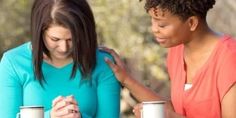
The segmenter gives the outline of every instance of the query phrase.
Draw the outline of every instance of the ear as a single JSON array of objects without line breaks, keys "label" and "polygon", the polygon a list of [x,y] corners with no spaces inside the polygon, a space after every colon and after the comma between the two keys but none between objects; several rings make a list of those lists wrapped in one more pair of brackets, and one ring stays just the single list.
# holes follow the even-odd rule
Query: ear
[{"label": "ear", "polygon": [[190,28],[190,31],[195,31],[199,23],[199,21],[198,17],[194,16],[192,16],[188,18],[188,24]]}]

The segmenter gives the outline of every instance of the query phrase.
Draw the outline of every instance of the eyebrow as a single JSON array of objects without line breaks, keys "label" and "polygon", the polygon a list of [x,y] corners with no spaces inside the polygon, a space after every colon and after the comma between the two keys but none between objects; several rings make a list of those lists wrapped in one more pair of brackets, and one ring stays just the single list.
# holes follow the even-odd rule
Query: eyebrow
[{"label": "eyebrow", "polygon": [[152,17],[153,19],[158,20],[162,20],[160,18]]},{"label": "eyebrow", "polygon": [[[50,38],[52,38],[58,40],[64,40],[62,39],[57,37],[48,35],[49,34],[45,34]],[[63,39],[65,40],[70,40],[72,38],[67,38],[69,39]]]}]

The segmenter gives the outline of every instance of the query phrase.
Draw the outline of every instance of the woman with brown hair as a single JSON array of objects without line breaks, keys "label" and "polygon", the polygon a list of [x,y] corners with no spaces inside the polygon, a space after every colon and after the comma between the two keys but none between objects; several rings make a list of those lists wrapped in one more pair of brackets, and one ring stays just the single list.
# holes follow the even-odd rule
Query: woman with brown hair
[{"label": "woman with brown hair", "polygon": [[0,63],[0,101],[2,102],[0,105],[0,117],[5,118],[15,118],[20,106],[33,106],[37,105],[44,106],[45,114],[45,118],[119,118],[120,110],[120,86],[112,71],[102,58],[109,55],[98,50],[97,47],[97,41],[94,17],[89,5],[86,0],[35,0],[32,7],[31,22],[32,40],[20,46],[5,52]]}]

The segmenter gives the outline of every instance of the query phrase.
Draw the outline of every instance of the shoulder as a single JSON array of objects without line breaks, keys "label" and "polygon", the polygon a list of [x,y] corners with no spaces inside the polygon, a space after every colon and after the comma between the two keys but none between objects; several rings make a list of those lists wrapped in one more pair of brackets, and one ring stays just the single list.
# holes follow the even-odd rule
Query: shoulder
[{"label": "shoulder", "polygon": [[102,72],[106,71],[110,72],[111,70],[111,69],[107,63],[105,62],[105,58],[108,58],[113,61],[113,57],[108,53],[105,52],[98,49],[97,48],[96,55],[96,62],[95,71],[98,72]]},{"label": "shoulder", "polygon": [[15,48],[9,50],[4,53],[0,63],[0,73],[2,81],[4,78],[6,81],[15,80],[10,78],[20,78],[20,76],[24,71],[26,72],[29,71],[24,68],[26,67],[30,67],[31,63],[31,59],[28,57],[32,57],[26,54],[30,52],[31,51],[26,51],[27,49],[27,45],[29,45],[29,43],[25,43]]},{"label": "shoulder", "polygon": [[218,50],[220,53],[219,52],[220,56],[219,54],[220,57],[218,57],[223,59],[220,61],[224,61],[236,63],[236,39],[235,39],[231,37],[226,35],[227,36],[222,37],[220,44],[222,46],[219,46]]},{"label": "shoulder", "polygon": [[29,48],[30,44],[28,41],[27,43],[25,43],[15,48],[9,50],[4,53],[2,58],[1,61],[1,66],[7,67],[10,68],[9,66],[11,66],[17,69],[21,69],[26,66],[31,65],[32,55],[31,57],[31,52]]},{"label": "shoulder", "polygon": [[[105,61],[105,58],[108,58],[114,62],[114,60],[112,56],[110,54],[100,50],[97,50],[97,61],[96,66],[93,72],[93,76],[96,76],[96,81],[98,82],[98,86],[103,87],[101,88],[105,87],[109,87],[110,90],[119,91],[120,86],[118,80],[116,79],[114,74],[112,70],[109,66]],[[98,91],[103,91],[106,89],[101,89]],[[114,90],[115,89],[117,90]]]},{"label": "shoulder", "polygon": [[27,42],[14,48],[7,51],[3,54],[3,56],[9,58],[18,59],[18,57],[23,57],[21,56],[25,57],[29,57],[31,53],[30,48],[30,44],[32,43],[29,42]]},{"label": "shoulder", "polygon": [[222,43],[221,44],[218,49],[217,49],[219,53],[218,52],[215,58],[218,60],[215,62],[216,68],[218,68],[217,72],[217,76],[218,86],[217,84],[220,94],[221,101],[223,97],[234,83],[236,82],[236,77],[235,79],[236,73],[236,40],[231,37],[227,36],[225,36],[220,43]]},{"label": "shoulder", "polygon": [[221,42],[221,48],[225,49],[223,50],[224,52],[224,50],[228,52],[228,51],[231,52],[235,52],[236,50],[236,39],[233,38],[233,37],[226,35],[222,37]]},{"label": "shoulder", "polygon": [[96,53],[96,57],[97,59],[96,60],[97,66],[106,66],[107,65],[104,59],[107,58],[108,58],[113,61],[113,57],[108,53],[97,49]]},{"label": "shoulder", "polygon": [[97,49],[96,53],[97,55],[97,59],[100,60],[102,59],[103,61],[105,57],[106,59],[106,57],[110,59],[113,59],[111,55],[109,53],[102,51],[98,49]]},{"label": "shoulder", "polygon": [[218,44],[215,50],[215,51],[212,56],[214,57],[210,59],[212,59],[211,62],[214,66],[217,71],[219,76],[222,74],[222,76],[225,76],[229,74],[229,73],[234,74],[236,70],[236,40],[229,36],[225,35],[220,39]]}]

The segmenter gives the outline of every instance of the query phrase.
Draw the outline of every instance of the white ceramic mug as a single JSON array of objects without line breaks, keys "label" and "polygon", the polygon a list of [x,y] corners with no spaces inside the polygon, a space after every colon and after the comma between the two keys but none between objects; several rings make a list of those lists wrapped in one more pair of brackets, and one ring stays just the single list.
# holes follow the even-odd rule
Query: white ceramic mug
[{"label": "white ceramic mug", "polygon": [[20,108],[20,112],[17,114],[17,118],[44,118],[44,107],[42,106],[22,106]]},{"label": "white ceramic mug", "polygon": [[164,108],[165,101],[148,101],[146,102],[142,102],[141,118],[163,118],[165,117]]}]

